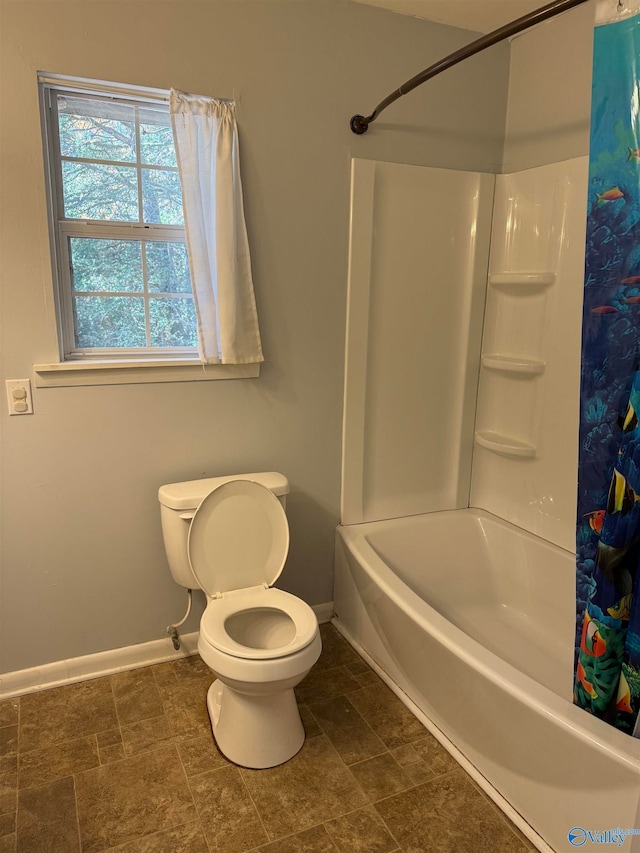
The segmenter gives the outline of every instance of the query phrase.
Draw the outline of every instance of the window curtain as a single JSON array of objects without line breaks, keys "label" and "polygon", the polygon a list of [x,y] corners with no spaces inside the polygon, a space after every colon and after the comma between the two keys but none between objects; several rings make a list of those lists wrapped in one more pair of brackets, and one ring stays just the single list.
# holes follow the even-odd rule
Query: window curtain
[{"label": "window curtain", "polygon": [[186,94],[172,89],[170,95],[170,111],[183,198],[186,240],[197,321],[199,355],[202,363],[243,364],[263,361],[243,206],[242,188],[239,167],[239,147],[234,105],[230,103]]}]

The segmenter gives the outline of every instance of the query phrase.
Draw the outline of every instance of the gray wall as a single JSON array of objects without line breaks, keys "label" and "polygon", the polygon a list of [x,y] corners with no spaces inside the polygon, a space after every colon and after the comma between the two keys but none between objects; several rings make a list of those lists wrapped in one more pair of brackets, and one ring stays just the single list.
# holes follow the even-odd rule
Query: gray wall
[{"label": "gray wall", "polygon": [[[0,578],[0,673],[163,637],[166,624],[181,617],[187,596],[169,577],[161,540],[157,488],[165,482],[253,470],[280,470],[290,478],[292,490],[288,505],[292,539],[290,558],[279,585],[315,604],[332,599],[333,532],[339,515],[341,425],[350,168],[351,156],[497,172],[502,158],[508,71],[508,46],[502,46],[445,75],[392,107],[365,138],[353,137],[347,126],[353,112],[366,112],[405,79],[470,39],[470,33],[339,0],[167,0],[163,2],[30,2],[3,0],[1,7],[3,109],[1,161],[2,199],[2,379],[32,376],[32,363],[55,361],[54,320],[46,306],[51,283],[36,80],[38,70],[237,98],[246,211],[266,363],[258,380],[34,389],[35,415],[9,418],[4,402],[1,408],[2,560]],[[184,629],[196,630],[201,610],[197,608]]]},{"label": "gray wall", "polygon": [[502,171],[508,173],[586,155],[589,147],[594,5],[590,1],[514,38],[511,43],[510,79],[503,167]]}]

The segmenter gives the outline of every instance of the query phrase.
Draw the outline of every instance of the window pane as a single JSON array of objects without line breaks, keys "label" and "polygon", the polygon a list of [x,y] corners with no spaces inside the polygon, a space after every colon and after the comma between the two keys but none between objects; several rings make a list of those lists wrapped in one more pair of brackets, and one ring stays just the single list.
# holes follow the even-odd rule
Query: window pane
[{"label": "window pane", "polygon": [[[160,113],[157,123],[144,123],[145,116],[141,115],[140,134],[141,162],[150,165],[177,167],[173,135],[168,116],[163,117]],[[147,113],[147,110],[141,112]]]},{"label": "window pane", "polygon": [[148,287],[150,292],[161,293],[192,293],[187,252],[185,243],[169,242],[147,242],[145,245]]},{"label": "window pane", "polygon": [[137,171],[135,167],[103,165],[90,163],[62,162],[62,170],[65,218],[74,219],[89,219],[115,221],[138,221]]},{"label": "window pane", "polygon": [[143,279],[140,241],[84,238],[70,238],[69,243],[72,277],[72,287],[75,292],[143,292]]},{"label": "window pane", "polygon": [[[64,319],[65,349],[103,350],[108,358],[108,350],[155,350],[159,356],[167,356],[169,347],[197,349],[197,326],[184,233],[182,197],[168,103],[143,103],[102,94],[52,90],[57,108],[57,125],[48,125],[53,138],[50,148],[57,156],[52,165],[61,177],[55,180],[55,218],[59,225],[56,237],[66,239],[65,268],[60,285],[63,290],[61,310],[70,304],[72,317]],[[90,227],[71,225],[74,220],[88,220]]]},{"label": "window pane", "polygon": [[167,171],[155,169],[142,169],[142,179],[144,222],[172,225],[183,225],[182,200],[179,176],[176,171]]},{"label": "window pane", "polygon": [[112,103],[108,101],[74,97],[66,95],[57,95],[61,155],[66,156],[129,162],[136,162],[135,114],[133,106]]},{"label": "window pane", "polygon": [[144,299],[140,297],[74,296],[74,307],[76,322],[76,346],[80,348],[129,347],[146,347],[144,307]]},{"label": "window pane", "polygon": [[176,346],[186,346],[193,347],[197,346],[196,321],[194,304],[192,298],[159,298],[150,299],[149,309],[150,313],[151,345],[159,347]]}]

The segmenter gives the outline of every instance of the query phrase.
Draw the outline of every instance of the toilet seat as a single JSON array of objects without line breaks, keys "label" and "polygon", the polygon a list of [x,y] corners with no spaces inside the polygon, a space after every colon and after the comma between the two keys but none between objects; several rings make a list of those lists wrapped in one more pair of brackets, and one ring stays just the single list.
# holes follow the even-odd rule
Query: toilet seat
[{"label": "toilet seat", "polygon": [[[210,601],[202,617],[200,625],[201,638],[218,650],[234,657],[255,660],[275,659],[294,654],[309,645],[314,639],[318,631],[317,619],[313,610],[302,600],[282,590],[261,586],[225,594],[221,597]],[[229,634],[229,620],[234,617],[239,617],[251,610],[266,611],[277,611],[290,621],[286,626],[289,630],[284,642],[269,648],[260,648],[253,645],[244,645]]]},{"label": "toilet seat", "polygon": [[271,586],[282,573],[289,547],[289,530],[286,515],[278,498],[266,487],[254,481],[238,479],[222,483],[206,495],[197,507],[189,528],[187,547],[190,566],[201,588],[211,597],[217,597],[222,593],[263,585]]},{"label": "toilet seat", "polygon": [[[271,587],[282,572],[289,548],[289,530],[285,512],[279,500],[269,489],[254,481],[232,480],[217,486],[198,505],[190,525],[187,546],[190,566],[196,579],[210,600],[201,621],[201,638],[216,649],[237,658],[256,660],[281,658],[299,651],[312,642],[318,630],[316,615],[306,603],[291,594]],[[262,631],[256,644],[251,641]]]}]

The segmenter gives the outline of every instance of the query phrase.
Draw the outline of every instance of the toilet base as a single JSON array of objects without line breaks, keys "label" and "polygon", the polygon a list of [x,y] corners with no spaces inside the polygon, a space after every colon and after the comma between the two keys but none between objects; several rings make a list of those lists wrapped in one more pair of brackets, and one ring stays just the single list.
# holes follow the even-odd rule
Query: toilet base
[{"label": "toilet base", "polygon": [[252,769],[263,769],[279,765],[289,760],[301,749],[305,739],[305,735],[293,688],[266,695],[258,695],[241,693],[216,679],[209,688],[207,696],[207,706],[215,738],[220,751],[233,763]]}]

